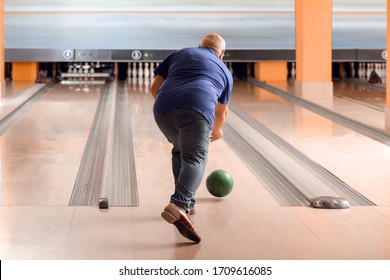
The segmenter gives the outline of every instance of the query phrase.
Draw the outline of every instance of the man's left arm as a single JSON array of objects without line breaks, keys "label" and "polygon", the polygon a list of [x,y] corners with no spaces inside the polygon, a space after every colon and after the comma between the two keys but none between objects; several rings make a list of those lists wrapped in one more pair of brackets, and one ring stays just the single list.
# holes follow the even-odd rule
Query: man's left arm
[{"label": "man's left arm", "polygon": [[158,75],[156,75],[150,87],[150,91],[154,99],[156,100],[158,93],[159,90],[161,86],[165,80],[162,76]]}]

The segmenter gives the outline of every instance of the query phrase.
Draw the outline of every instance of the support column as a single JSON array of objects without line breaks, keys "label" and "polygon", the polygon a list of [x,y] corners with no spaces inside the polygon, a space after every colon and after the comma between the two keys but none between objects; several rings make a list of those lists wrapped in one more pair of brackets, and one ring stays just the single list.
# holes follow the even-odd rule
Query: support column
[{"label": "support column", "polygon": [[332,0],[295,0],[295,12],[296,52],[296,81],[302,83],[321,83],[332,84]]},{"label": "support column", "polygon": [[[390,0],[387,0],[387,24],[386,41],[387,49],[386,68],[387,70],[390,69],[390,63],[388,57],[389,59],[390,51],[390,10],[389,12],[390,6]],[[386,76],[386,106],[388,112],[390,109],[390,73],[387,73]]]},{"label": "support column", "polygon": [[287,62],[277,61],[275,62],[259,62],[255,63],[254,72],[255,79],[256,79],[263,82],[272,81],[286,81],[287,79]]},{"label": "support column", "polygon": [[[333,105],[332,61],[332,0],[295,0],[295,17],[296,49],[296,95],[304,99],[325,107]],[[302,131],[310,134],[310,130],[305,130],[306,125],[312,126],[313,121],[319,122],[319,119],[314,117],[312,113],[304,110],[298,115],[300,119],[296,121],[302,126]],[[333,131],[333,127],[331,122],[326,122],[316,124],[321,127],[322,131],[332,135]],[[302,110],[298,106],[296,110]]]},{"label": "support column", "polygon": [[[386,132],[390,132],[390,74],[389,72],[388,74],[386,70],[386,100],[385,121],[385,130]],[[390,66],[389,58],[390,52],[390,10],[389,12],[390,6],[390,0],[387,0],[387,21],[386,42],[386,49],[387,53],[386,58],[386,69],[388,70]]]},{"label": "support column", "polygon": [[0,0],[0,97],[1,97],[5,95],[5,68],[4,49],[4,0]]}]

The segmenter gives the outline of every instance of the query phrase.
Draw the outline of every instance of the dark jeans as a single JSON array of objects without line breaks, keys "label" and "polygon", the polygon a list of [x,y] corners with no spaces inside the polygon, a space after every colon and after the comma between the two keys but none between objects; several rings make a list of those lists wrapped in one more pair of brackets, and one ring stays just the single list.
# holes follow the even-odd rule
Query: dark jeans
[{"label": "dark jeans", "polygon": [[208,148],[210,140],[211,129],[207,120],[199,112],[189,109],[176,109],[162,115],[155,117],[156,123],[169,142],[173,144],[172,153],[172,167],[175,183],[175,191],[170,201],[182,208],[189,209],[190,205],[195,204],[195,194],[203,178],[207,161],[208,152]]}]

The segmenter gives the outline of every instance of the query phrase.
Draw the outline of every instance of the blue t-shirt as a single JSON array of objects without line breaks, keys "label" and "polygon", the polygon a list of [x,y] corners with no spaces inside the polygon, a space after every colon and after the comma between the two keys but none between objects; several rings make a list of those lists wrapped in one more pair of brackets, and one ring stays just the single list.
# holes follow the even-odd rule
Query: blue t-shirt
[{"label": "blue t-shirt", "polygon": [[230,99],[233,83],[231,72],[217,55],[214,49],[195,47],[182,49],[168,56],[154,71],[155,74],[161,76],[165,79],[158,93],[153,110],[155,116],[168,112],[176,108],[187,108],[195,110],[202,114],[208,121],[212,128],[214,122],[215,106],[217,102],[224,104],[228,104]]}]

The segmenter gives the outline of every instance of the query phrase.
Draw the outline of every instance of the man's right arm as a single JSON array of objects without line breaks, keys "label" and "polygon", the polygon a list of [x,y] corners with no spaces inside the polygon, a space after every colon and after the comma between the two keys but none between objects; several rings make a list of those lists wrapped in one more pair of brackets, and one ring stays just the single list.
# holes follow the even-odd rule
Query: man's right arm
[{"label": "man's right arm", "polygon": [[214,141],[219,139],[223,137],[223,133],[222,128],[226,120],[226,118],[228,110],[228,105],[226,104],[217,103],[215,109],[215,118],[213,127],[211,135],[211,141]]}]

